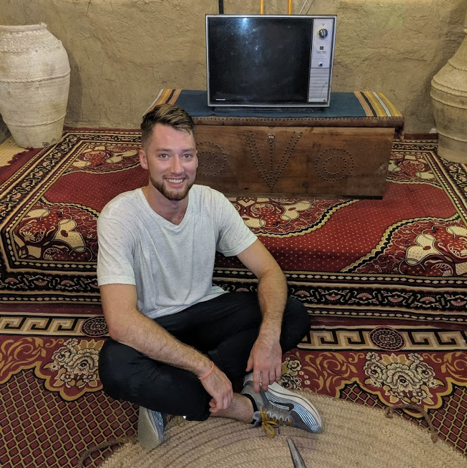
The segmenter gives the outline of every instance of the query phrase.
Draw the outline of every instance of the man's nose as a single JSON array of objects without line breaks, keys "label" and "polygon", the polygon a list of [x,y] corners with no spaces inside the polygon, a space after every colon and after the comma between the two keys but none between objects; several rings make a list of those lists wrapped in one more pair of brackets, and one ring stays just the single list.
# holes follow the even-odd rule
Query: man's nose
[{"label": "man's nose", "polygon": [[172,159],[171,169],[173,173],[178,173],[182,172],[182,167],[180,159],[178,156],[174,156]]}]

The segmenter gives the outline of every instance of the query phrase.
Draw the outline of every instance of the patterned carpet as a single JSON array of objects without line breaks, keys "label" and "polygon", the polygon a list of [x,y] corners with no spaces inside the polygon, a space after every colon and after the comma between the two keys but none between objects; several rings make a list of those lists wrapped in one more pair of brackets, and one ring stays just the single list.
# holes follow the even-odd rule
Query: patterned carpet
[{"label": "patterned carpet", "polygon": [[[2,371],[0,378],[0,423],[4,443],[0,448],[0,467],[76,467],[80,456],[87,449],[109,440],[136,435],[137,409],[134,405],[111,399],[102,391],[97,372],[97,353],[103,342],[103,337],[86,336],[84,331],[101,328],[101,317],[90,317],[84,320],[86,327],[76,320],[74,329],[71,325],[72,317],[53,317],[47,321],[55,336],[44,336],[43,331],[36,331],[37,336],[31,336],[31,324],[25,320],[25,335],[12,332],[1,337]],[[398,327],[346,326],[326,326],[312,327],[309,335],[299,347],[284,356],[282,384],[291,389],[306,389],[365,405],[380,407],[411,403],[427,411],[441,438],[467,456],[467,336],[465,331],[403,325]],[[419,413],[406,409],[403,416],[426,428],[427,424]],[[98,466],[111,450],[93,453],[86,466]],[[63,326],[67,331],[57,332]]]},{"label": "patterned carpet", "polygon": [[[328,327],[312,328],[308,340],[297,350],[287,353],[283,366],[283,386],[292,389],[309,389],[316,392],[370,406],[384,407],[405,404],[415,405],[430,414],[433,424],[442,438],[467,455],[467,337],[465,330],[445,330],[401,325],[397,327]],[[420,412],[405,409],[405,418],[416,420],[421,425],[428,427]]]},{"label": "patterned carpet", "polygon": [[[282,384],[290,388],[311,390],[366,405],[381,407],[408,402],[426,410],[443,438],[467,457],[467,337],[466,332],[467,220],[467,166],[443,161],[436,156],[436,141],[395,141],[384,200],[231,199],[247,223],[261,238],[285,269],[291,292],[305,303],[313,320],[310,332],[299,347],[284,356]],[[106,200],[122,190],[145,183],[134,156],[139,144],[137,132],[68,130],[59,144],[49,149],[22,153],[0,168],[0,216],[1,238],[0,289],[0,426],[4,443],[0,447],[0,467],[74,467],[84,450],[112,438],[136,435],[137,407],[111,399],[103,393],[98,376],[98,353],[107,332],[99,306],[95,275],[95,219]],[[214,280],[231,291],[255,289],[255,280],[237,262],[218,257]],[[421,425],[427,425],[419,413],[403,409],[403,416]],[[98,466],[109,451],[94,454],[85,466]]]}]

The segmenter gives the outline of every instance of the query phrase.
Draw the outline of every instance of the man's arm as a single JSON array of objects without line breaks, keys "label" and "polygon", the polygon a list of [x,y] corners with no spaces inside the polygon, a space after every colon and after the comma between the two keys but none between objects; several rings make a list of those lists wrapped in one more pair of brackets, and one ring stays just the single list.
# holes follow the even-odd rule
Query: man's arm
[{"label": "man's arm", "polygon": [[[198,351],[194,348],[179,341],[154,321],[147,317],[137,310],[137,295],[135,286],[126,284],[109,284],[100,287],[101,299],[110,337],[116,341],[131,347],[151,358],[191,372],[198,376],[204,375],[211,369],[211,363],[208,357]],[[232,400],[233,396],[231,383],[222,371],[215,367],[213,372],[205,379],[201,380],[202,385],[213,398],[211,405],[211,412],[215,413],[228,407]]]},{"label": "man's arm", "polygon": [[281,332],[283,315],[287,299],[287,285],[285,276],[278,264],[261,242],[258,240],[238,255],[239,260],[258,278],[258,295],[260,308],[263,318],[258,337],[251,351],[246,371],[253,371],[254,384],[255,392],[259,391],[261,381],[263,390],[267,390],[269,384],[280,379],[281,374],[282,352],[279,341]]}]

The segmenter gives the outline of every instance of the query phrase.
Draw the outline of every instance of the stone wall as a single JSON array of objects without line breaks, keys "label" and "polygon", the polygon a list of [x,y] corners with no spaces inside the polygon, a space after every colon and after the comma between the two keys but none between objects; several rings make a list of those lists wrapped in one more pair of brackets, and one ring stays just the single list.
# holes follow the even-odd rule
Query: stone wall
[{"label": "stone wall", "polygon": [[[191,89],[205,89],[204,15],[218,13],[218,2],[214,0],[22,0],[2,0],[0,23],[9,25],[45,22],[52,33],[62,41],[68,53],[71,66],[71,84],[66,125],[121,128],[135,128],[139,126],[141,115],[152,102],[160,88],[169,87]],[[333,83],[333,91],[373,90],[385,93],[406,117],[406,133],[428,133],[434,126],[430,97],[430,80],[455,52],[464,37],[463,24],[467,7],[467,0],[314,0],[305,5],[302,14],[338,14]],[[225,13],[259,13],[259,0],[225,0]],[[266,13],[286,13],[287,0],[267,0]],[[293,13],[298,14],[305,1],[293,0]]]}]

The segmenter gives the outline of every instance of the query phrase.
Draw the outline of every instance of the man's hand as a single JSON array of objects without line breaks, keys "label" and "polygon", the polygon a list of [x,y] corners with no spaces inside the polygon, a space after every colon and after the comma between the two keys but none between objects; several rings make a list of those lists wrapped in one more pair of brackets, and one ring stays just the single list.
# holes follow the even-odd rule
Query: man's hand
[{"label": "man's hand", "polygon": [[233,391],[231,382],[223,372],[215,366],[213,372],[205,378],[201,380],[201,382],[206,391],[212,396],[212,398],[209,404],[211,413],[216,413],[227,408],[231,405],[233,398]]},{"label": "man's hand", "polygon": [[253,376],[254,390],[257,394],[261,387],[263,391],[267,391],[269,384],[279,380],[281,376],[282,350],[278,341],[260,335],[253,346],[248,360],[246,372],[253,370]]}]

